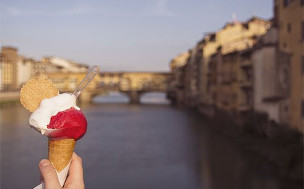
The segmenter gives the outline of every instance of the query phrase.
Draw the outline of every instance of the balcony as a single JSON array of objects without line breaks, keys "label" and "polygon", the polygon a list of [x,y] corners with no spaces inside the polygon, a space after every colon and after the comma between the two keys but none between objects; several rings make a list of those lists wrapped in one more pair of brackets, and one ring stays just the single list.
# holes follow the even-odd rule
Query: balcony
[{"label": "balcony", "polygon": [[249,111],[251,108],[252,107],[248,104],[242,103],[244,104],[239,104],[238,109],[240,112]]},{"label": "balcony", "polygon": [[252,67],[252,64],[250,60],[242,60],[240,63],[240,67],[244,69],[247,69]]},{"label": "balcony", "polygon": [[249,80],[241,80],[240,83],[240,87],[243,89],[251,89],[252,87],[252,82]]}]

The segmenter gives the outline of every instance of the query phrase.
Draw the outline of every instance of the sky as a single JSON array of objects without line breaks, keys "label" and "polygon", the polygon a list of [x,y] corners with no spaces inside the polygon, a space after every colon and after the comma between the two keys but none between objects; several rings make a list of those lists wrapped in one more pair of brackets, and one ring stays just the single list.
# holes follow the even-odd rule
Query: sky
[{"label": "sky", "polygon": [[218,30],[227,22],[232,21],[232,15],[236,15],[238,21],[246,21],[252,16],[256,16],[269,19],[273,16],[273,0],[50,0],[0,0],[0,45],[17,47],[21,55],[38,60],[44,56],[55,56],[90,65],[99,65],[103,71],[169,71],[169,62],[177,55],[193,47],[206,33]]}]

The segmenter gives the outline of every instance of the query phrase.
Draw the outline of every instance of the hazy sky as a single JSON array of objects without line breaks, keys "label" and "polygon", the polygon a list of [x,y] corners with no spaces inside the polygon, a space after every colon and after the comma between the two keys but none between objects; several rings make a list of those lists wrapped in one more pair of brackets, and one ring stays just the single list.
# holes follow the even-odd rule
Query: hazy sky
[{"label": "hazy sky", "polygon": [[236,14],[238,20],[245,21],[254,15],[268,19],[273,16],[273,0],[86,0],[0,0],[0,30],[1,46],[8,45],[17,47],[22,55],[39,60],[43,56],[56,56],[91,65],[98,64],[104,71],[169,71],[168,62],[178,54],[191,48],[203,37],[204,33],[214,31],[220,28],[227,22],[232,20],[232,13]]}]

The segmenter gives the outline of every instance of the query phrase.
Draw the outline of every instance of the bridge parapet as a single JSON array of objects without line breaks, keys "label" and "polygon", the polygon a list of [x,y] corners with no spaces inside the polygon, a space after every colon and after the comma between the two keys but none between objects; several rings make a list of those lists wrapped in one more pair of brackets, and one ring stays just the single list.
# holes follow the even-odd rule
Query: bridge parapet
[{"label": "bridge parapet", "polygon": [[[64,92],[70,92],[74,91],[77,86],[85,76],[86,75],[85,71],[84,73],[52,73],[46,74],[46,77],[50,79],[55,85],[58,89],[59,91]],[[87,87],[86,90],[89,91],[95,91],[98,85],[98,81],[100,80],[100,76],[98,74],[93,80]]]},{"label": "bridge parapet", "polygon": [[134,73],[125,73],[122,75],[120,89],[122,91],[157,91],[166,92],[168,87],[168,79],[170,75],[171,74],[165,73],[144,73],[136,72]]},{"label": "bridge parapet", "polygon": [[[111,91],[117,91],[122,92],[128,95],[131,100],[137,98],[134,92],[135,92],[139,95],[144,92],[167,92],[169,79],[172,75],[168,73],[138,72],[105,72],[96,76],[94,79],[85,90],[86,94],[86,101],[97,95],[104,94]],[[86,73],[51,73],[45,75],[54,82],[55,86],[59,89],[60,92],[72,92],[77,86],[84,77],[85,77]],[[132,92],[133,97],[129,96],[130,92]]]}]

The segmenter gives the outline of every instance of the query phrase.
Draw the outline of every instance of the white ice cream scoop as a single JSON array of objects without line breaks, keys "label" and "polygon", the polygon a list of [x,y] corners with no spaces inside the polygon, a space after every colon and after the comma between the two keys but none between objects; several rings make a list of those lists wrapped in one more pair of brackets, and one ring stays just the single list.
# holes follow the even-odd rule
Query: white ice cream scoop
[{"label": "white ice cream scoop", "polygon": [[70,94],[68,93],[64,93],[48,99],[44,99],[40,104],[40,105],[37,110],[34,111],[30,117],[30,126],[40,133],[47,136],[51,136],[55,133],[59,132],[63,129],[48,129],[47,126],[50,122],[52,116],[56,115],[57,113],[68,109],[72,107],[76,108],[74,109],[79,109],[76,105],[76,100],[77,98],[86,87],[100,70],[100,66],[93,66],[89,71],[84,78],[76,88],[74,92]]}]

